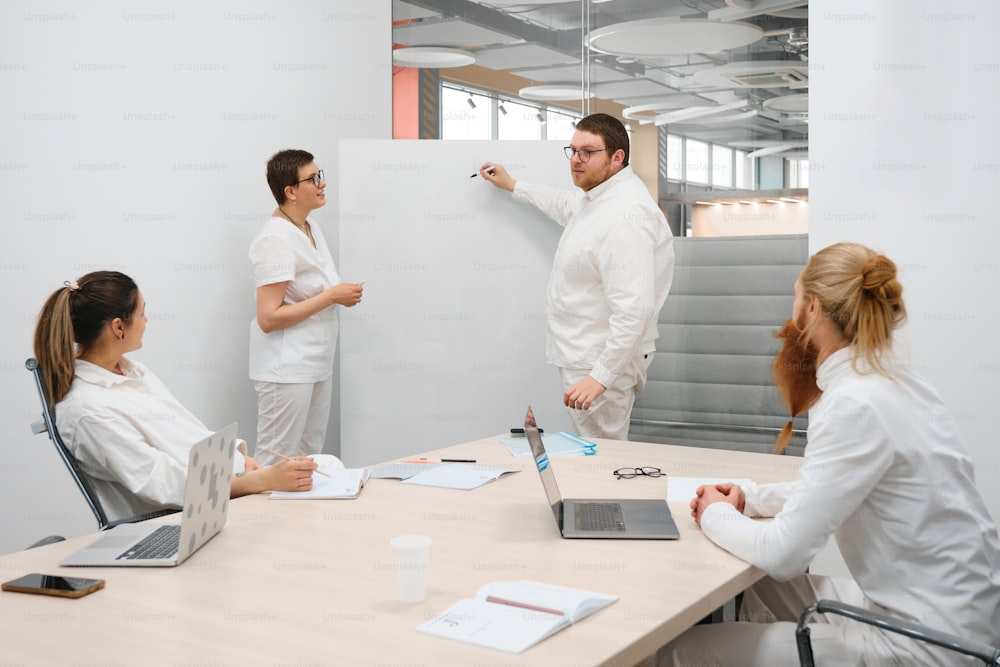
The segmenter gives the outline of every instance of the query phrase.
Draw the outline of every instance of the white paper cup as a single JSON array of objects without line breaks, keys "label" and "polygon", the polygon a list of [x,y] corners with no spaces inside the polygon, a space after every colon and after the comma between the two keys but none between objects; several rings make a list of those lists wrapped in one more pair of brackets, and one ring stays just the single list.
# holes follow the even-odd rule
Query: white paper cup
[{"label": "white paper cup", "polygon": [[430,550],[432,541],[431,537],[422,535],[402,535],[391,538],[390,543],[395,556],[395,566],[397,578],[398,594],[398,601],[405,603],[417,603],[423,601],[426,596],[426,584]]}]

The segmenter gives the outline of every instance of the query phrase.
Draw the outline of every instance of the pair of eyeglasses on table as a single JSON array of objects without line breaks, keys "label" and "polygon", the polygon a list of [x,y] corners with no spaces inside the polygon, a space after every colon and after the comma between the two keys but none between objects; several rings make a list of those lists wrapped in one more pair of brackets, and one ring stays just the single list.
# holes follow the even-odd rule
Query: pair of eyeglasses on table
[{"label": "pair of eyeglasses on table", "polygon": [[654,467],[647,466],[643,467],[630,467],[620,468],[613,471],[613,475],[618,479],[630,479],[641,476],[657,477],[666,476],[666,474],[662,472],[660,468]]}]

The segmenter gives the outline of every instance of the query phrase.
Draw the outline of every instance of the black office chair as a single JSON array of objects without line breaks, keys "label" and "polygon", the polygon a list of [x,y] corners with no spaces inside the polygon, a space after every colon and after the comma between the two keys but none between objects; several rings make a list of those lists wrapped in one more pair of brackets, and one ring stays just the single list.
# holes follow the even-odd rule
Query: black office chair
[{"label": "black office chair", "polygon": [[[33,433],[39,434],[47,432],[57,451],[98,522],[98,529],[103,531],[123,523],[131,523],[174,513],[179,510],[166,509],[140,515],[109,521],[97,495],[86,476],[82,473],[74,457],[63,442],[56,425],[55,407],[50,404],[44,380],[37,360],[33,357],[26,359],[25,367],[33,374],[42,406],[42,419],[31,424]],[[49,540],[59,541],[59,536],[50,536],[31,546],[37,546]]]},{"label": "black office chair", "polygon": [[1000,666],[1000,649],[980,642],[966,639],[886,614],[865,609],[833,600],[819,600],[804,611],[798,622],[796,630],[796,638],[800,663],[801,667],[815,667],[810,637],[810,629],[806,624],[814,614],[834,613],[849,619],[871,625],[886,631],[897,633],[920,641],[924,641],[958,653],[978,658],[987,665]]}]

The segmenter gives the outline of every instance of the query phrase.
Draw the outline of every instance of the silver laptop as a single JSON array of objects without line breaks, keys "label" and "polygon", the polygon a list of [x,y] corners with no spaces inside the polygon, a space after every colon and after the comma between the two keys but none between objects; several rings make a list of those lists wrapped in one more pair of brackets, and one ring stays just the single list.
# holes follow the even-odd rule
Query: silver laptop
[{"label": "silver laptop", "polygon": [[535,463],[559,530],[563,538],[640,539],[678,539],[679,534],[665,499],[566,499],[562,498],[530,405],[525,422],[525,434],[529,442]]},{"label": "silver laptop", "polygon": [[122,566],[167,567],[180,564],[222,530],[227,518],[233,463],[236,447],[237,424],[233,423],[194,445],[190,452],[183,507],[180,513],[181,523],[144,523],[121,524],[107,531],[95,541],[60,562],[63,566]]}]

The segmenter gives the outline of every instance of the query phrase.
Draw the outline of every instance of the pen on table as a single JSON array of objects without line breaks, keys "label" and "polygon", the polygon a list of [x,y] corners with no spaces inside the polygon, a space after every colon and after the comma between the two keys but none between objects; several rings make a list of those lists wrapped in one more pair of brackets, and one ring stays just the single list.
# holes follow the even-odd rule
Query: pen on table
[{"label": "pen on table", "polygon": [[[495,170],[493,169],[495,168],[491,167],[487,169],[486,170],[487,173],[493,174]],[[471,174],[470,178],[476,177],[480,173],[478,172]]]},{"label": "pen on table", "polygon": [[476,459],[460,459],[448,458],[436,459],[418,458],[416,459],[401,459],[400,463],[447,463],[451,462],[460,463],[477,463]]},{"label": "pen on table", "polygon": [[[284,460],[292,460],[291,458],[278,452],[270,449],[265,451]],[[317,467],[313,472],[320,475],[330,478],[331,476],[327,473],[320,471]]]},{"label": "pen on table", "polygon": [[487,596],[486,601],[489,602],[503,604],[539,612],[553,614],[563,616],[564,612],[560,610],[547,608],[528,604],[512,600],[509,600],[493,596]]}]

